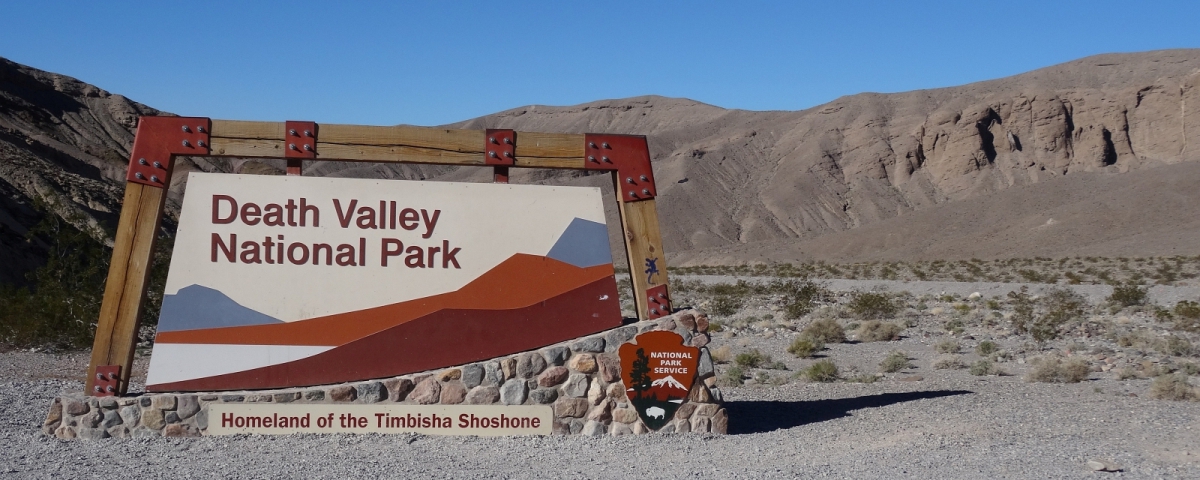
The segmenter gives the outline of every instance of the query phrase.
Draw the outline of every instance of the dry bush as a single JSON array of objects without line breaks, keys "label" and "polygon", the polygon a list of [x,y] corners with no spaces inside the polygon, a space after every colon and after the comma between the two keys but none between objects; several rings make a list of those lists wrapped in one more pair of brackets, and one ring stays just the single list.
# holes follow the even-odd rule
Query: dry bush
[{"label": "dry bush", "polygon": [[784,310],[789,319],[798,319],[811,312],[816,302],[824,300],[832,295],[830,291],[823,286],[807,280],[802,282],[786,282],[781,284],[775,290],[783,291],[786,304]]},{"label": "dry bush", "polygon": [[1141,305],[1145,305],[1148,297],[1148,289],[1133,284],[1114,286],[1112,294],[1106,299],[1112,304],[1121,307],[1125,307]]},{"label": "dry bush", "polygon": [[807,358],[811,357],[818,351],[823,349],[824,345],[820,340],[816,340],[803,336],[795,339],[788,348],[788,352],[799,358]]},{"label": "dry bush", "polygon": [[877,320],[870,320],[861,325],[858,331],[858,339],[865,342],[888,341],[899,340],[903,328],[893,323],[887,322],[881,322]]},{"label": "dry bush", "polygon": [[832,319],[820,319],[812,322],[801,331],[801,335],[810,339],[819,341],[826,344],[831,343],[844,343],[846,340],[845,332],[842,326]]},{"label": "dry bush", "polygon": [[1194,332],[1200,332],[1200,303],[1185,300],[1177,303],[1174,308],[1175,320],[1175,328],[1179,330]]},{"label": "dry bush", "polygon": [[717,383],[721,386],[728,387],[737,386],[741,386],[746,373],[742,367],[735,365],[729,368],[717,379]]},{"label": "dry bush", "polygon": [[869,292],[855,292],[852,296],[851,300],[847,306],[858,318],[865,319],[887,318],[895,315],[899,308],[894,298],[890,295],[885,293]]},{"label": "dry bush", "polygon": [[986,357],[998,351],[998,346],[994,342],[985,340],[978,344],[975,350],[978,355]]},{"label": "dry bush", "polygon": [[723,345],[714,349],[710,350],[710,354],[714,362],[720,364],[724,364],[728,363],[732,360],[733,356],[731,348],[729,345]]},{"label": "dry bush", "polygon": [[1052,356],[1033,360],[1034,368],[1029,371],[1026,380],[1032,382],[1065,383],[1077,383],[1087,379],[1091,369],[1089,364],[1085,360],[1078,358],[1072,358],[1065,360]]},{"label": "dry bush", "polygon": [[1166,339],[1156,342],[1154,346],[1156,350],[1167,355],[1178,356],[1188,356],[1192,355],[1194,349],[1192,343],[1187,339],[1181,336],[1175,335],[1169,335]]},{"label": "dry bush", "polygon": [[932,367],[935,369],[964,369],[966,366],[958,355],[949,354],[940,356],[933,362]]},{"label": "dry bush", "polygon": [[910,360],[906,353],[901,351],[892,351],[880,364],[881,371],[888,373],[894,373],[912,367]]},{"label": "dry bush", "polygon": [[936,344],[935,348],[938,353],[947,354],[952,354],[959,353],[961,349],[961,345],[956,341],[951,339],[947,339]]},{"label": "dry bush", "polygon": [[1193,385],[1188,382],[1188,377],[1184,374],[1177,373],[1173,374],[1160,376],[1153,381],[1151,385],[1150,392],[1151,397],[1158,399],[1181,401],[1200,401],[1200,388]]},{"label": "dry bush", "polygon": [[757,349],[752,349],[750,351],[736,355],[733,362],[738,366],[744,368],[759,368],[764,365],[772,363],[772,358],[768,355],[764,354]]},{"label": "dry bush", "polygon": [[837,380],[838,376],[838,369],[832,360],[825,359],[815,363],[801,372],[804,377],[810,381],[817,382],[832,382]]},{"label": "dry bush", "polygon": [[723,316],[729,316],[733,315],[742,308],[743,302],[741,298],[725,295],[717,295],[709,305],[709,309],[713,314]]},{"label": "dry bush", "polygon": [[1002,370],[997,367],[991,360],[983,359],[976,362],[970,366],[969,371],[970,374],[976,376],[1001,375],[1005,374]]},{"label": "dry bush", "polygon": [[846,378],[846,381],[853,383],[873,383],[877,382],[880,378],[879,376],[872,374],[862,374]]}]

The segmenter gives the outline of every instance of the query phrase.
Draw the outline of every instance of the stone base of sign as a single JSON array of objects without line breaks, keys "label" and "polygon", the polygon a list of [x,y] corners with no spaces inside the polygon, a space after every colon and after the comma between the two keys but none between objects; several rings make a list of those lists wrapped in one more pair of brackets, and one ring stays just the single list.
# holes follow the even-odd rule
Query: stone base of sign
[{"label": "stone base of sign", "polygon": [[390,378],[342,384],[273,390],[178,394],[158,393],[127,397],[62,396],[54,399],[42,431],[61,439],[153,436],[190,437],[205,435],[210,422],[208,405],[223,403],[372,403],[494,405],[549,405],[553,408],[554,434],[617,435],[650,433],[626,398],[617,352],[621,344],[631,342],[637,333],[654,330],[670,330],[682,335],[685,343],[701,348],[697,379],[687,400],[675,413],[674,418],[657,432],[664,433],[726,433],[729,421],[720,390],[715,385],[714,368],[708,349],[708,319],[703,313],[689,310],[651,321],[640,322],[528,352],[450,368]]}]

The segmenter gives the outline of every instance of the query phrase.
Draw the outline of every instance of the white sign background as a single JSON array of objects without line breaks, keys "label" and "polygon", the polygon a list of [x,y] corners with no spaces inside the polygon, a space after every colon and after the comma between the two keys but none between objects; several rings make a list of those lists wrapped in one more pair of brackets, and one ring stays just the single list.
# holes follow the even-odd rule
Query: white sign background
[{"label": "white sign background", "polygon": [[[165,292],[168,296],[194,284],[216,289],[243,306],[286,322],[376,307],[456,290],[518,252],[545,256],[574,218],[605,223],[602,201],[599,188],[357,179],[191,173],[189,177]],[[366,238],[366,266],[345,266],[318,264],[230,264],[218,249],[218,263],[211,262],[214,232],[228,242],[229,234],[236,234],[238,243],[285,236],[284,242],[325,243],[335,246],[342,243],[358,246],[360,238]],[[229,224],[213,224],[213,195],[227,195],[236,199],[240,207],[250,201],[262,207],[270,203],[285,205],[290,198],[298,204],[301,197],[319,209],[319,227],[305,226],[246,225],[240,218]],[[359,229],[352,218],[349,228],[342,228],[333,200],[340,200],[343,211],[352,200],[358,200],[357,207],[378,208],[380,201],[396,202],[396,209],[442,210],[430,239],[421,238],[426,230],[423,223],[416,229]],[[444,240],[460,251],[456,256],[461,268],[427,268],[405,268],[403,255],[390,257],[388,268],[380,265],[382,238],[398,238],[406,248],[411,245],[441,247]]]}]

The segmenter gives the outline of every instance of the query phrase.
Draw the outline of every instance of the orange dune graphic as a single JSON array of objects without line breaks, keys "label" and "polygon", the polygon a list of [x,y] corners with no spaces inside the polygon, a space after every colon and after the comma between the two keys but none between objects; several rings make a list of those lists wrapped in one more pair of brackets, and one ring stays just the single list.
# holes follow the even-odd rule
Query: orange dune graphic
[{"label": "orange dune graphic", "polygon": [[156,342],[167,343],[269,345],[340,346],[444,309],[475,310],[508,310],[526,307],[560,295],[614,274],[613,266],[609,264],[581,268],[553,259],[536,255],[516,254],[456,291],[384,306],[287,323],[162,332],[157,334]]}]

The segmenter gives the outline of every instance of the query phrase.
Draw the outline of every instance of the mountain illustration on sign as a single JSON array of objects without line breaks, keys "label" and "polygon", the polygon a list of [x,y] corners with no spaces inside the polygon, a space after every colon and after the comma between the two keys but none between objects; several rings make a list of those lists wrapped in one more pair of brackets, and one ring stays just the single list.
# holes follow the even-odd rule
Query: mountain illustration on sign
[{"label": "mountain illustration on sign", "polygon": [[699,350],[694,347],[683,345],[682,337],[670,331],[645,332],[635,338],[636,344],[623,344],[618,352],[621,358],[623,380],[627,386],[626,394],[646,427],[652,430],[658,430],[671,420],[674,414],[690,394],[690,386],[694,383]]}]

